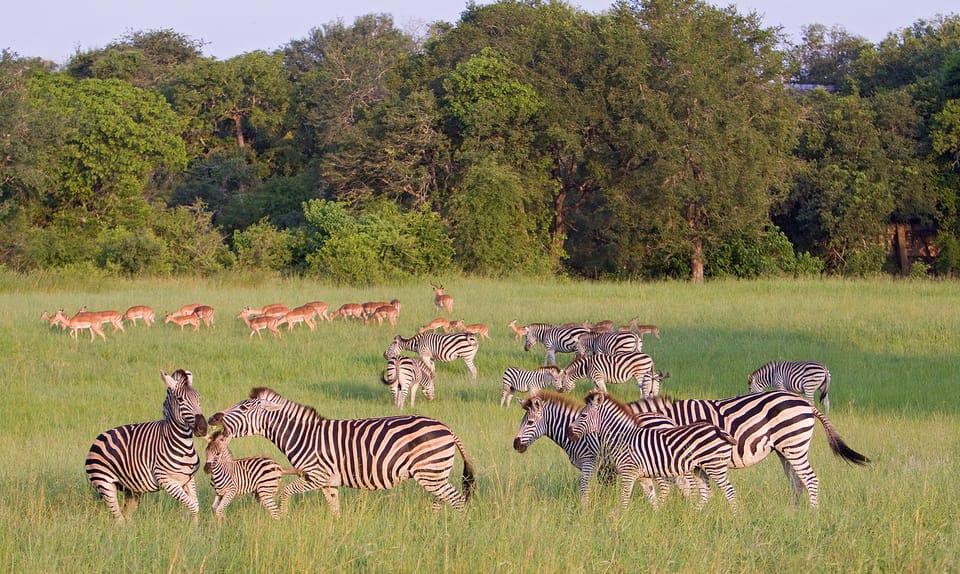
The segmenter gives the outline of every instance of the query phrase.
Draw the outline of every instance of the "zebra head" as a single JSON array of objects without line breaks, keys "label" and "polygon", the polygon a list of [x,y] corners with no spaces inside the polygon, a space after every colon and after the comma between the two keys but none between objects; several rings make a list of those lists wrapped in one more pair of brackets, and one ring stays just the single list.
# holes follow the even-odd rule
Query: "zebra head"
[{"label": "zebra head", "polygon": [[214,469],[221,465],[225,462],[229,462],[232,458],[228,445],[228,441],[221,432],[217,432],[212,436],[207,438],[208,444],[205,453],[205,457],[204,472],[208,474],[212,473]]},{"label": "zebra head", "polygon": [[594,390],[589,392],[585,398],[585,405],[579,412],[567,432],[568,438],[573,441],[579,441],[584,435],[599,432],[601,419],[601,411],[605,403],[608,401],[609,397],[606,393]]},{"label": "zebra head", "polygon": [[532,443],[545,434],[545,420],[543,414],[544,399],[540,396],[536,394],[520,402],[525,414],[521,420],[519,429],[513,443],[514,448],[517,452],[521,453],[525,452]]},{"label": "zebra head", "polygon": [[163,405],[164,418],[179,427],[192,430],[195,436],[205,436],[207,432],[207,422],[201,410],[200,403],[200,396],[192,384],[192,372],[180,369],[169,375],[161,370],[161,377],[167,386],[167,396]]},{"label": "zebra head", "polygon": [[400,356],[403,349],[402,343],[405,341],[401,335],[397,335],[390,344],[385,351],[383,355],[385,359],[390,359],[395,358]]},{"label": "zebra head", "polygon": [[264,435],[272,423],[272,414],[282,409],[288,401],[277,393],[268,388],[255,388],[251,391],[250,398],[239,402],[232,406],[211,416],[209,420],[209,426],[222,426],[222,436],[226,439],[251,435]]}]

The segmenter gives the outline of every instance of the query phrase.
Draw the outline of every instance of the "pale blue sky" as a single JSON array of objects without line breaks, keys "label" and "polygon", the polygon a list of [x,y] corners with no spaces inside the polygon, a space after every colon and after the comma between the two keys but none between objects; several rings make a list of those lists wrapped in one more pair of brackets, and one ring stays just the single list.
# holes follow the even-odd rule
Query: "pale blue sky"
[{"label": "pale blue sky", "polygon": [[[164,1],[120,0],[14,0],[4,7],[0,16],[0,49],[6,48],[24,56],[38,56],[63,65],[76,51],[102,47],[132,31],[170,29],[206,43],[203,53],[221,59],[260,49],[269,51],[283,46],[291,40],[305,38],[311,29],[341,18],[348,23],[361,14],[390,13],[399,29],[412,30],[437,20],[455,22],[467,4],[465,0],[337,0],[286,0],[275,3],[245,0],[168,0]],[[871,0],[721,0],[711,2],[722,7],[733,3],[741,13],[755,11],[762,15],[766,26],[782,25],[787,33],[797,40],[802,25],[817,23],[842,26],[849,32],[878,43],[889,32],[909,26],[919,19],[929,19],[936,14],[959,13],[960,7],[956,0],[914,0],[891,2]],[[612,0],[572,0],[572,4],[594,14],[612,6]]]}]

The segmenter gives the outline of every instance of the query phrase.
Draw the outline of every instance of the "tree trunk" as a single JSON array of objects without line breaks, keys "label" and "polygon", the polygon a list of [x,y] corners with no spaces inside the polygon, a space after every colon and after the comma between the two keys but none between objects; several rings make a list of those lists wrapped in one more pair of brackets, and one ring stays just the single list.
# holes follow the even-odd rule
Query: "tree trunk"
[{"label": "tree trunk", "polygon": [[906,225],[898,222],[895,226],[896,230],[896,242],[899,260],[901,274],[905,276],[909,274],[910,270],[910,262],[908,252]]},{"label": "tree trunk", "polygon": [[692,271],[691,278],[692,282],[702,284],[704,281],[704,270],[703,253],[702,240],[698,238],[694,240],[694,246],[691,257],[691,265]]},{"label": "tree trunk", "polygon": [[242,130],[242,115],[239,113],[234,113],[232,116],[235,126],[236,140],[239,148],[243,148],[245,144],[244,138]]}]

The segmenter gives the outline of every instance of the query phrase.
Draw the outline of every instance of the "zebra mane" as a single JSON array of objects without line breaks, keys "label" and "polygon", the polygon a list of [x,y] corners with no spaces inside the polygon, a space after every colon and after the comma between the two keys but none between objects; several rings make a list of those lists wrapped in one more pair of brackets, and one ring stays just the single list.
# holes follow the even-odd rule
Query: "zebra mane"
[{"label": "zebra mane", "polygon": [[531,401],[535,398],[540,398],[547,402],[558,404],[570,407],[576,410],[580,410],[584,405],[568,395],[552,391],[543,390],[523,400],[522,405],[525,411],[530,409]]},{"label": "zebra mane", "polygon": [[269,398],[278,402],[283,402],[294,405],[300,409],[319,419],[326,419],[316,411],[314,407],[296,402],[285,398],[278,393],[267,387],[256,387],[251,390],[250,395],[250,399]]},{"label": "zebra mane", "polygon": [[192,373],[183,369],[179,369],[170,374],[170,377],[176,381],[181,384],[190,384],[192,381]]},{"label": "zebra mane", "polygon": [[547,365],[538,368],[537,371],[549,371],[555,373],[559,373],[560,369],[561,370],[559,366],[555,365]]},{"label": "zebra mane", "polygon": [[661,412],[669,408],[675,400],[670,395],[657,395],[633,401],[631,404],[636,405],[643,411],[654,412]]},{"label": "zebra mane", "polygon": [[[589,403],[595,396],[604,395],[606,398],[606,402],[612,406],[616,410],[625,418],[632,421],[639,426],[643,424],[637,413],[629,407],[629,405],[617,399],[608,393],[596,389],[588,392],[584,400]],[[644,399],[652,401],[660,397],[652,397],[649,399]]]}]

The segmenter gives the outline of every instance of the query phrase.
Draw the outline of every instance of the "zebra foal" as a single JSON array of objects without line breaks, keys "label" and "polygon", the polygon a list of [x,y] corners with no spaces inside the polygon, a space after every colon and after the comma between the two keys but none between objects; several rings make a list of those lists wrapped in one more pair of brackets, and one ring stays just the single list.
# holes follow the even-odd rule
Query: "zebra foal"
[{"label": "zebra foal", "polygon": [[540,342],[546,350],[544,364],[557,364],[556,352],[575,353],[577,349],[577,343],[580,336],[589,333],[587,329],[581,326],[563,326],[555,327],[549,324],[541,323],[531,323],[522,328],[526,330],[524,337],[524,350],[528,351]]},{"label": "zebra foal", "polygon": [[[192,385],[192,372],[178,369],[169,376],[161,370],[161,378],[167,387],[166,398],[163,404],[164,420],[123,425],[103,432],[95,439],[86,457],[85,468],[88,478],[115,518],[121,522],[125,521],[136,508],[143,493],[165,490],[184,505],[196,521],[199,510],[195,478],[200,462],[194,444],[193,436],[206,436],[207,423],[201,411],[199,394]],[[122,510],[118,498],[120,491],[124,494]]]},{"label": "zebra foal", "polygon": [[431,401],[435,398],[435,372],[428,363],[418,358],[402,356],[388,359],[387,365],[381,377],[381,382],[390,388],[395,406],[402,409],[409,392],[410,398],[410,405],[414,407],[417,389],[421,388],[427,399]]},{"label": "zebra foal", "polygon": [[[271,441],[300,473],[300,477],[280,490],[280,515],[285,513],[288,500],[292,494],[320,489],[333,515],[339,516],[339,486],[372,490],[390,489],[407,479],[412,479],[435,497],[433,508],[438,511],[444,502],[461,511],[472,492],[475,479],[472,463],[459,438],[442,422],[423,416],[405,416],[344,420],[333,420],[322,417],[312,407],[291,401],[268,388],[254,388],[249,398],[213,415],[208,424],[221,427],[225,439],[259,434]],[[463,458],[462,495],[449,481],[456,450]]]},{"label": "zebra foal", "polygon": [[[569,429],[570,440],[578,441],[586,434],[599,434],[601,445],[610,450],[617,472],[621,478],[621,504],[626,507],[629,503],[636,480],[643,478],[672,478],[685,477],[697,469],[709,476],[723,491],[732,508],[736,511],[735,489],[727,477],[727,464],[731,456],[734,439],[727,433],[709,423],[697,423],[669,428],[649,428],[624,404],[604,392],[595,390],[587,394],[584,406]],[[706,482],[701,479],[699,483],[700,499],[697,508],[701,508],[709,501],[710,493]],[[660,498],[650,488],[647,495],[655,508],[659,506]]]},{"label": "zebra foal", "polygon": [[550,365],[533,370],[511,367],[506,369],[502,378],[502,394],[500,402],[501,407],[505,407],[517,392],[526,392],[534,394],[551,386],[562,393],[559,376],[562,371],[556,366]]},{"label": "zebra foal", "polygon": [[219,431],[209,438],[205,454],[204,472],[210,475],[211,484],[215,492],[212,509],[218,521],[222,518],[225,509],[236,496],[253,493],[262,506],[268,511],[273,519],[280,519],[280,513],[275,501],[275,496],[285,474],[298,474],[297,469],[283,469],[279,463],[268,457],[248,457],[234,460],[227,441]]},{"label": "zebra foal", "polygon": [[830,372],[824,364],[817,362],[809,361],[797,362],[790,362],[769,362],[752,373],[748,378],[750,392],[759,392],[769,387],[799,394],[805,396],[813,405],[815,392],[820,391],[819,399],[827,414],[830,406],[828,394],[831,380]]}]

